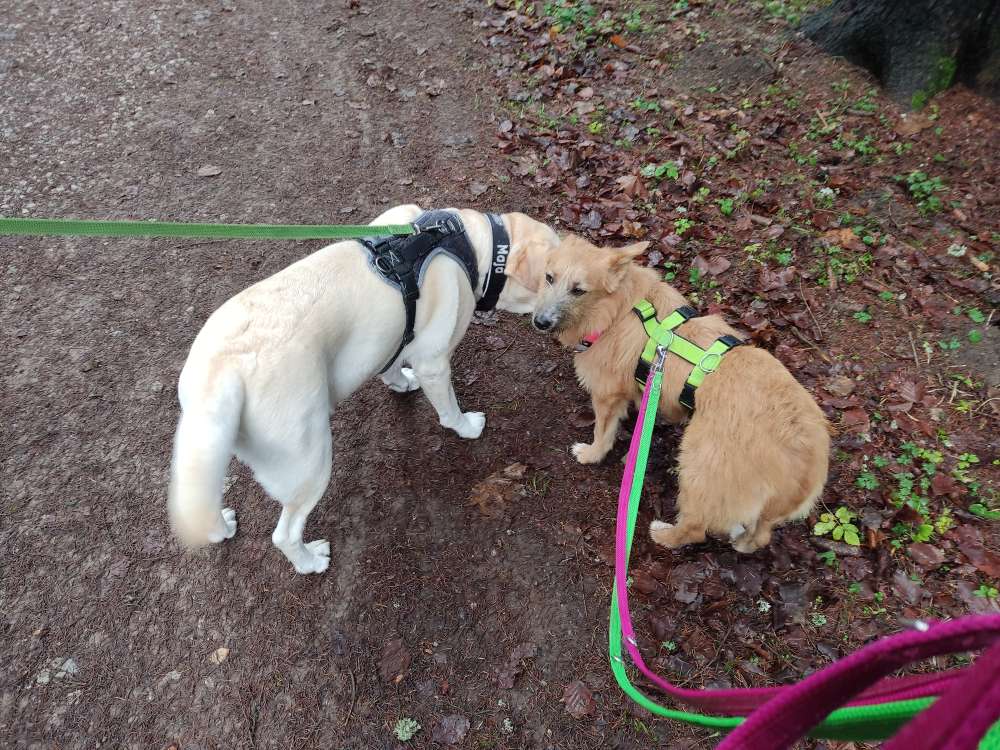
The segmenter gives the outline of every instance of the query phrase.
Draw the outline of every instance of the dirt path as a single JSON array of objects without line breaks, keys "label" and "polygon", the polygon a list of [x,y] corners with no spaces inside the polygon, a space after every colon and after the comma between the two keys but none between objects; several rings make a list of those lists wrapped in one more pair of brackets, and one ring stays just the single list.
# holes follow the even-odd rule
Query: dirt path
[{"label": "dirt path", "polygon": [[[584,400],[571,384],[567,359],[513,318],[496,327],[474,326],[454,365],[459,399],[490,417],[484,439],[470,444],[440,430],[427,404],[370,385],[345,404],[334,420],[337,457],[332,489],[310,519],[307,536],[330,538],[335,560],[326,576],[298,578],[268,541],[277,510],[236,464],[227,501],[241,513],[238,538],[201,556],[180,555],[167,534],[163,498],[176,408],[175,383],[188,346],[206,315],[232,294],[318,246],[266,243],[4,239],[0,416],[6,434],[0,453],[4,490],[0,529],[0,732],[21,747],[312,747],[371,748],[396,746],[390,728],[400,716],[415,717],[423,726],[415,746],[427,746],[443,716],[468,718],[467,747],[606,747],[636,732],[608,681],[602,652],[609,572],[592,541],[608,539],[616,466],[581,476],[564,451],[577,431],[564,416]],[[473,17],[456,4],[391,2],[296,4],[278,10],[266,1],[158,4],[101,2],[12,3],[0,15],[0,214],[243,221],[366,221],[388,204],[481,205],[547,214],[541,196],[495,180],[486,70]],[[470,483],[517,461],[529,464],[526,494],[490,520],[468,503]],[[585,678],[598,693],[600,719],[579,724],[558,703],[565,684]],[[398,637],[413,660],[398,685],[382,680],[379,664],[385,644]],[[512,691],[498,688],[495,675],[522,642],[538,646]],[[483,197],[470,194],[471,181],[495,186]],[[222,170],[216,177],[197,176],[207,164]]]}]

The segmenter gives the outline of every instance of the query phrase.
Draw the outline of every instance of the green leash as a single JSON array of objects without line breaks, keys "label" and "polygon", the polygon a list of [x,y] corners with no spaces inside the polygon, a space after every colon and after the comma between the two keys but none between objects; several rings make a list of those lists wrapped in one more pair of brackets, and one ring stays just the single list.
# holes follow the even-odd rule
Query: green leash
[{"label": "green leash", "polygon": [[[890,737],[906,722],[933,702],[934,698],[918,698],[870,705],[842,708],[834,711],[809,734],[814,737],[846,741],[863,741]],[[713,716],[665,708],[637,689],[628,675],[624,655],[622,624],[619,608],[616,583],[613,588],[609,627],[609,651],[611,668],[619,687],[636,703],[658,716],[727,732],[744,721],[743,716]],[[630,553],[639,509],[639,504],[661,389],[663,360],[662,356],[653,364],[653,376],[644,401],[641,424],[637,425],[640,431],[631,484],[628,488],[628,506],[625,530],[625,555],[626,565]],[[984,748],[993,746],[984,743]]]},{"label": "green leash", "polygon": [[410,224],[386,225],[310,225],[192,223],[148,221],[116,221],[57,219],[0,218],[0,235],[33,236],[89,236],[112,237],[205,238],[268,240],[348,239],[378,236],[402,236],[414,234],[417,230]]}]

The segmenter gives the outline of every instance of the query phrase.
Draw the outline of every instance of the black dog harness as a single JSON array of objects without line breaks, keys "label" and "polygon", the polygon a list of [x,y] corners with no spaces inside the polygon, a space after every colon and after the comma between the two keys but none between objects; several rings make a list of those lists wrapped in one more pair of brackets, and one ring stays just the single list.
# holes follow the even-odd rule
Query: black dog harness
[{"label": "black dog harness", "polygon": [[443,253],[451,258],[465,271],[474,294],[478,297],[477,311],[488,311],[494,309],[507,278],[505,269],[510,247],[509,236],[498,214],[487,214],[492,232],[492,258],[481,295],[479,291],[477,258],[460,217],[456,213],[446,210],[425,211],[412,223],[416,230],[414,235],[377,238],[365,238],[360,241],[368,251],[371,269],[401,293],[406,313],[406,325],[403,338],[396,351],[380,373],[384,373],[396,360],[401,352],[414,338],[416,306],[428,261]]}]

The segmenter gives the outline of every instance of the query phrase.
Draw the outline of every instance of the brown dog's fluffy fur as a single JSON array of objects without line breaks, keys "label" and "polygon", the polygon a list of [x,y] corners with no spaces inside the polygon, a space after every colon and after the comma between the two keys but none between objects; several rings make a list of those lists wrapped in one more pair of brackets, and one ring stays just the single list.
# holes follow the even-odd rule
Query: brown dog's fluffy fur
[{"label": "brown dog's fluffy fur", "polygon": [[[829,425],[813,399],[780,362],[766,351],[746,345],[727,352],[716,371],[708,375],[696,393],[696,410],[690,415],[677,400],[692,366],[675,355],[667,354],[659,414],[674,423],[690,419],[680,444],[678,516],[675,526],[654,520],[650,533],[655,542],[673,548],[705,540],[706,532],[729,535],[736,551],[751,552],[769,543],[773,526],[808,515],[828,477]],[[678,291],[660,279],[657,272],[631,262],[649,243],[641,243],[617,250],[600,249],[579,238],[568,237],[547,256],[544,274],[524,263],[513,271],[524,285],[541,287],[534,322],[556,333],[561,344],[574,348],[588,333],[601,332],[597,342],[574,358],[579,382],[591,393],[595,417],[593,443],[573,445],[573,453],[581,463],[599,463],[613,446],[618,426],[632,402],[639,404],[642,389],[634,379],[635,366],[648,338],[631,307],[642,298],[654,303],[659,320],[687,301]],[[717,315],[694,318],[677,328],[679,334],[705,349],[721,335],[738,334]]]}]

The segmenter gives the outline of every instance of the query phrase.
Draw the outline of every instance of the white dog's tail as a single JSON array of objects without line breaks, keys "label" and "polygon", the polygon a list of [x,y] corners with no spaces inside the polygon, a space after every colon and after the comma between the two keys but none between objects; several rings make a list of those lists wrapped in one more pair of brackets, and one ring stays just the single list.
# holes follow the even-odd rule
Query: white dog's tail
[{"label": "white dog's tail", "polygon": [[172,531],[185,546],[196,547],[220,541],[232,535],[220,510],[226,471],[234,450],[234,444],[239,427],[244,397],[243,383],[238,377],[222,376],[211,397],[199,399],[185,407],[176,432],[168,497],[168,509]]}]

